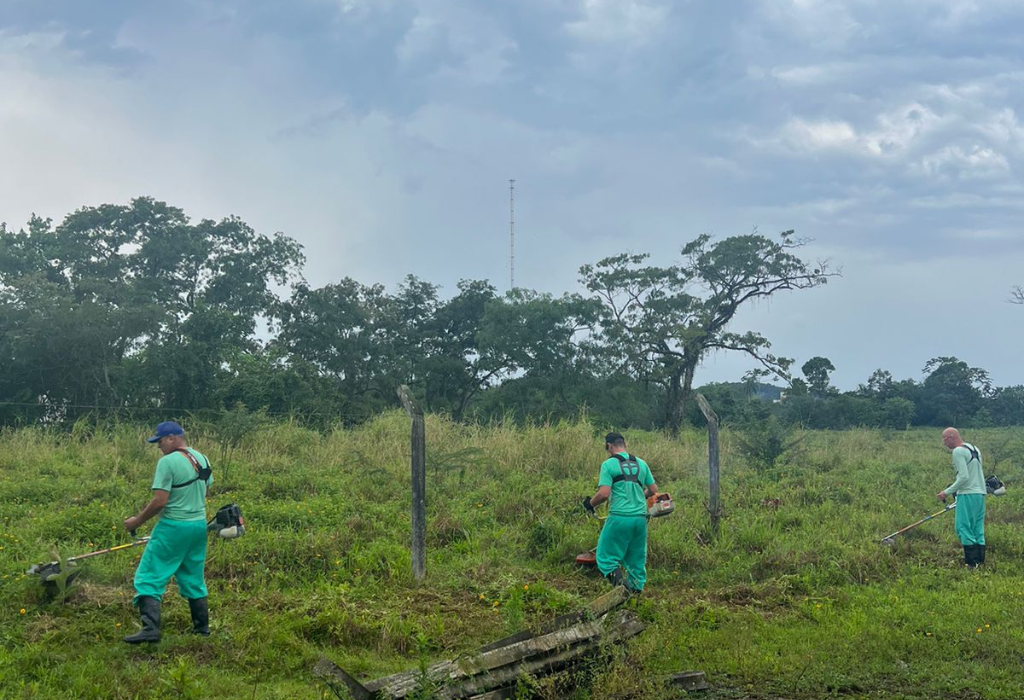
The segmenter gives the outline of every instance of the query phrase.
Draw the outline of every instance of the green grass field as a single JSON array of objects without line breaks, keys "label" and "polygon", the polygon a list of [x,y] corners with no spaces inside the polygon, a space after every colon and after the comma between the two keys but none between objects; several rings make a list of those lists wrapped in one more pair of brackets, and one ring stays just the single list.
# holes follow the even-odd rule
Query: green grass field
[{"label": "green grass field", "polygon": [[[606,590],[606,583],[575,568],[573,558],[596,542],[598,524],[582,517],[578,498],[593,492],[603,451],[598,429],[588,425],[472,427],[428,417],[428,577],[422,585],[412,581],[409,559],[409,425],[406,416],[393,412],[362,426],[323,434],[284,424],[260,431],[219,464],[219,445],[197,433],[193,443],[213,458],[217,483],[211,491],[210,509],[232,501],[242,504],[249,532],[236,541],[212,541],[207,570],[213,635],[206,640],[187,636],[188,608],[172,586],[164,600],[164,640],[152,649],[127,647],[119,639],[138,628],[130,582],[140,549],[98,557],[88,565],[67,602],[45,602],[38,579],[23,575],[30,564],[49,560],[54,544],[64,557],[127,541],[120,522],[146,502],[157,450],[144,442],[147,426],[94,429],[81,425],[64,436],[28,429],[0,432],[0,698],[333,698],[309,671],[321,654],[364,679],[417,667],[421,660],[450,657],[575,607]],[[593,672],[591,687],[577,690],[577,697],[674,697],[658,680],[672,671],[703,670],[716,690],[705,697],[803,697],[1024,698],[1024,591],[1024,518],[1016,488],[1024,458],[1024,430],[965,431],[984,452],[986,469],[1007,481],[1009,496],[988,500],[988,566],[977,573],[962,569],[950,513],[923,526],[890,548],[879,545],[881,537],[939,508],[933,494],[951,481],[952,471],[937,430],[906,432],[809,433],[787,462],[761,471],[746,465],[729,430],[723,433],[722,492],[726,515],[719,538],[708,545],[706,436],[693,431],[674,439],[658,434],[629,433],[630,449],[650,462],[661,489],[675,496],[677,513],[651,523],[648,588],[638,608],[650,627]]]}]

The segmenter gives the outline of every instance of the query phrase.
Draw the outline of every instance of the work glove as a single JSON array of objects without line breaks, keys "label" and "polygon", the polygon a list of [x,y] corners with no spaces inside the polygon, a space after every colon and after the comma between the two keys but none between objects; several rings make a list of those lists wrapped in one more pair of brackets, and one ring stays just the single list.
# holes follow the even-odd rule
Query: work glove
[{"label": "work glove", "polygon": [[594,514],[596,513],[595,509],[591,502],[591,497],[587,495],[583,500],[582,504],[584,509],[589,513]]}]

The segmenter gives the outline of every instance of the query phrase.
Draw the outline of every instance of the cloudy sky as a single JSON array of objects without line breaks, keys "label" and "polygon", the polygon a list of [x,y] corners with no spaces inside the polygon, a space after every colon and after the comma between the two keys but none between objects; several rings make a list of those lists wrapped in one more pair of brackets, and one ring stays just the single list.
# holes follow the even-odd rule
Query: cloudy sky
[{"label": "cloudy sky", "polygon": [[[1006,303],[1012,286],[1024,283],[1024,122],[1024,4],[1017,0],[675,0],[105,0],[0,0],[0,219],[17,230],[33,212],[58,219],[75,208],[149,195],[181,207],[194,218],[238,215],[263,232],[282,231],[306,246],[306,279],[317,286],[347,276],[392,287],[410,272],[452,291],[460,278],[487,278],[503,290],[509,285],[508,179],[516,178],[516,284],[548,292],[578,291],[578,266],[620,252],[650,252],[657,264],[669,264],[685,242],[705,231],[719,236],[790,229],[812,239],[805,256],[832,259],[844,273],[825,288],[782,296],[742,314],[734,329],[764,332],[777,352],[802,362],[818,354],[832,359],[839,388],[852,389],[878,367],[918,380],[928,358],[952,354],[989,371],[998,385],[1024,384],[1024,308]],[[736,379],[752,365],[740,356],[709,357],[697,382]]]}]

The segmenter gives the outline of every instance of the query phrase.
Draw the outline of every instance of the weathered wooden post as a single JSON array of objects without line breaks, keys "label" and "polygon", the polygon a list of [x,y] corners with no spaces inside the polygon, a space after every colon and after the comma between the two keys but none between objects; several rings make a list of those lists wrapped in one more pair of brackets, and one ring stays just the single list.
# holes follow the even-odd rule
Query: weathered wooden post
[{"label": "weathered wooden post", "polygon": [[717,537],[721,516],[721,508],[719,488],[719,457],[718,420],[717,416],[703,395],[697,393],[696,398],[699,406],[708,423],[708,446],[710,483],[709,510],[711,522],[711,537]]},{"label": "weathered wooden post", "polygon": [[398,395],[411,420],[411,450],[412,514],[411,521],[412,533],[411,546],[413,574],[417,580],[423,580],[426,572],[425,536],[426,522],[426,474],[425,451],[425,430],[423,413],[414,400],[407,385],[399,385]]}]

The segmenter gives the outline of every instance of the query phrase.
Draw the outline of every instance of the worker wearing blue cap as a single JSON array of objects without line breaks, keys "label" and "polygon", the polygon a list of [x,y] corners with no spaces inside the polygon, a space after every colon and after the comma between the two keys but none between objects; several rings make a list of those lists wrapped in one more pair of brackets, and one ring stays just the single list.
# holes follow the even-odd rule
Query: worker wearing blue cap
[{"label": "worker wearing blue cap", "polygon": [[157,424],[154,435],[147,441],[157,445],[163,456],[158,461],[152,486],[153,498],[137,515],[124,519],[125,528],[132,532],[154,516],[159,516],[134,577],[135,596],[133,602],[139,609],[143,627],[138,633],[125,637],[123,641],[134,644],[159,641],[161,599],[172,576],[176,579],[180,594],[189,601],[194,634],[209,635],[207,595],[204,573],[207,546],[206,503],[207,488],[213,481],[209,461],[203,454],[187,446],[183,427],[173,420]]}]

